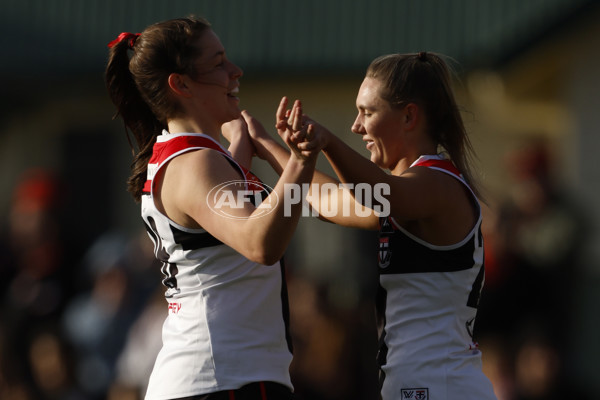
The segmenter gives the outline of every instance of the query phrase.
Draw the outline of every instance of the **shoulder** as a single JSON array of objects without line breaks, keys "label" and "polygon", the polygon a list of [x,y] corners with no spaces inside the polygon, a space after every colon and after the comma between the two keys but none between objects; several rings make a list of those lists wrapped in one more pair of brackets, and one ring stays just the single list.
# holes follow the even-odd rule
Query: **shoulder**
[{"label": "shoulder", "polygon": [[216,169],[225,168],[232,169],[230,162],[225,154],[213,149],[207,148],[203,149],[194,149],[180,155],[179,155],[170,162],[184,168],[188,171],[195,171],[200,172],[204,171],[214,173]]},{"label": "shoulder", "polygon": [[479,209],[474,201],[474,197],[467,186],[455,176],[439,170],[425,167],[412,167],[399,177],[411,182],[410,186],[405,185],[403,189],[408,189],[406,196],[411,199],[397,205],[392,214],[400,224],[412,234],[429,243],[442,246],[456,244],[465,238],[473,228],[479,216]]},{"label": "shoulder", "polygon": [[197,188],[233,179],[239,179],[239,173],[235,170],[230,162],[224,154],[212,149],[199,149],[187,152],[172,159],[166,167],[164,178],[166,184],[174,184],[185,190]]},{"label": "shoulder", "polygon": [[212,149],[198,149],[181,154],[171,160],[165,166],[159,186],[157,200],[163,208],[165,213],[174,221],[183,226],[194,228],[204,225],[204,221],[198,218],[193,218],[192,215],[210,215],[205,213],[206,199],[209,193],[216,187],[226,182],[239,179],[239,175],[229,162],[224,154]]},{"label": "shoulder", "polygon": [[457,170],[454,171],[443,168],[421,167],[413,167],[416,180],[421,182],[421,187],[422,193],[430,199],[428,201],[433,218],[440,217],[445,220],[459,217],[466,220],[471,220],[471,217],[477,215],[479,208],[475,203],[477,202],[475,195]]},{"label": "shoulder", "polygon": [[468,187],[466,183],[458,172],[434,166],[417,165],[410,168],[400,175],[401,178],[412,179],[415,183],[423,186],[423,189],[434,194],[439,191],[446,193],[450,190],[455,189],[459,189],[462,191]]},{"label": "shoulder", "polygon": [[443,189],[454,181],[458,182],[454,177],[442,171],[425,166],[412,166],[399,175],[390,177],[400,182],[403,182],[412,193],[420,195],[432,194]]},{"label": "shoulder", "polygon": [[429,219],[451,212],[457,207],[464,204],[465,194],[465,185],[455,177],[439,170],[422,166],[413,166],[398,175],[389,176],[390,189],[391,215],[402,221]]}]

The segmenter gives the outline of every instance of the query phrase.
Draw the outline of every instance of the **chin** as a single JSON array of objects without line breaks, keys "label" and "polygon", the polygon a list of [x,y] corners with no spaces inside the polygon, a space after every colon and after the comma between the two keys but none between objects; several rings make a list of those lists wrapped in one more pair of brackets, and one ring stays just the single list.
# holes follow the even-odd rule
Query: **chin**
[{"label": "chin", "polygon": [[223,120],[222,124],[224,124],[235,120],[240,118],[241,116],[241,112],[239,109],[237,112],[233,112],[224,117]]},{"label": "chin", "polygon": [[233,120],[237,119],[241,117],[241,111],[240,109],[236,109],[232,114],[232,117],[230,121]]},{"label": "chin", "polygon": [[381,167],[381,160],[376,155],[372,153],[370,159],[371,162]]}]

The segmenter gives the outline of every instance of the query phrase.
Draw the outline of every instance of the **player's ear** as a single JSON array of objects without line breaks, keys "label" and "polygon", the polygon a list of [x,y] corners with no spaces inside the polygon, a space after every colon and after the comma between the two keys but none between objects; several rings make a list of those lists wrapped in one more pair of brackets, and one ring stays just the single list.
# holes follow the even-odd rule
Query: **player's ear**
[{"label": "player's ear", "polygon": [[168,84],[171,91],[177,95],[188,98],[192,96],[190,89],[187,83],[187,76],[177,73],[171,73],[168,78]]},{"label": "player's ear", "polygon": [[422,116],[420,107],[414,103],[408,103],[404,109],[404,119],[403,121],[405,129],[414,129],[416,125]]}]

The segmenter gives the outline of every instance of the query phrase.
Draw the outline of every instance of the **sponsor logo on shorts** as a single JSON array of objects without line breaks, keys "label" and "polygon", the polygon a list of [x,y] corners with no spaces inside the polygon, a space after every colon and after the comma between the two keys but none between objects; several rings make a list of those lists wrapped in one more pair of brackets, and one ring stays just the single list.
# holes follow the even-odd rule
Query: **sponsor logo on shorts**
[{"label": "sponsor logo on shorts", "polygon": [[401,389],[401,400],[408,400],[406,399],[415,400],[429,400],[429,395],[428,388],[408,388],[404,389],[405,388]]}]

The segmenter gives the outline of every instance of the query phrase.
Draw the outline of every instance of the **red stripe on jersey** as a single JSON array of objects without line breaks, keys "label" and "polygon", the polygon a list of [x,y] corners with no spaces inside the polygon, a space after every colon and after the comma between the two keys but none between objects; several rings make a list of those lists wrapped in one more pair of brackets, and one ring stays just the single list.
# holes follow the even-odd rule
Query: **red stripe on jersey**
[{"label": "red stripe on jersey", "polygon": [[[231,158],[231,156],[227,153],[216,143],[210,139],[202,136],[178,136],[163,142],[154,143],[153,152],[148,164],[154,164],[159,165],[174,154],[183,150],[191,148],[209,148],[217,151]],[[261,181],[251,172],[243,166],[238,164],[244,173],[245,178],[249,183],[252,182],[260,183]],[[147,180],[144,185],[143,192],[150,193],[152,180]],[[254,186],[254,190],[262,190],[262,186],[258,185]]]},{"label": "red stripe on jersey", "polygon": [[267,400],[267,397],[265,384],[262,380],[261,382],[259,382],[261,394],[261,400]]},{"label": "red stripe on jersey", "polygon": [[454,165],[450,160],[428,159],[424,159],[412,165],[413,166],[438,167],[437,168],[443,169],[453,174],[462,179],[461,173]]}]

